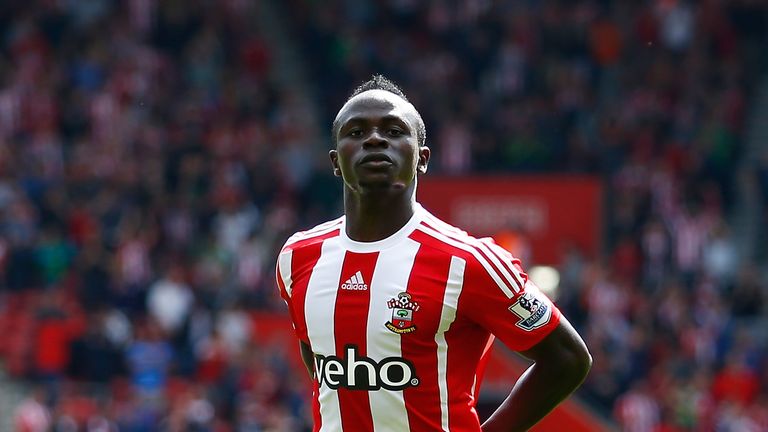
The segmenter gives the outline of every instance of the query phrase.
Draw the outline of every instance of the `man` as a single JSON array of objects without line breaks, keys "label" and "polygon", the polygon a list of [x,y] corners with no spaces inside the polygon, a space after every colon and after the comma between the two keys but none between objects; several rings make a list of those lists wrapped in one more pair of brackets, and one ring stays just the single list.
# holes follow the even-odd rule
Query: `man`
[{"label": "man", "polygon": [[[304,361],[314,383],[314,431],[454,431],[521,431],[530,428],[581,384],[591,365],[591,358],[582,339],[556,308],[523,273],[519,261],[489,239],[478,240],[436,218],[415,202],[417,176],[426,172],[431,150],[425,145],[426,130],[422,118],[397,86],[379,75],[358,87],[337,115],[332,128],[335,149],[329,152],[335,175],[343,179],[345,216],[289,237],[278,258],[277,277],[281,294],[288,305]],[[480,375],[494,336],[535,362],[513,386],[510,396],[481,427],[475,408]]]}]

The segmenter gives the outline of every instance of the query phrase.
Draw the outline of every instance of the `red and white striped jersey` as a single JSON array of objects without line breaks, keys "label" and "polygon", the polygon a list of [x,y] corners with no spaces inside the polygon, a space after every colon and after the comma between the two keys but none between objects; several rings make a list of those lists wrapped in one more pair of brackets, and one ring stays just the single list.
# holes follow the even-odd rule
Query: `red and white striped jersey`
[{"label": "red and white striped jersey", "polygon": [[422,431],[481,431],[475,405],[485,359],[495,336],[515,351],[526,350],[540,341],[557,326],[561,313],[528,279],[516,258],[489,239],[477,239],[437,218],[418,205],[415,214],[403,228],[384,240],[373,242],[356,242],[347,237],[343,217],[294,235],[287,241],[278,258],[277,279],[281,294],[288,305],[297,337],[310,345],[315,356],[314,405],[314,431],[385,431],[389,432]]}]

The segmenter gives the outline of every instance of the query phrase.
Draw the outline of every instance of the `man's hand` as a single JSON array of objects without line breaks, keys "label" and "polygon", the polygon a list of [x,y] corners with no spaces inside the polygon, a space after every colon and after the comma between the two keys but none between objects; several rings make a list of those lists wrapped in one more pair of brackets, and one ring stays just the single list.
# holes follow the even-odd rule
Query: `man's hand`
[{"label": "man's hand", "polygon": [[561,322],[547,337],[530,349],[521,353],[535,362],[524,372],[514,386],[509,396],[482,426],[483,432],[514,432],[527,430],[540,420],[576,389],[582,383],[591,367],[592,359],[583,340],[565,318],[561,316]]}]

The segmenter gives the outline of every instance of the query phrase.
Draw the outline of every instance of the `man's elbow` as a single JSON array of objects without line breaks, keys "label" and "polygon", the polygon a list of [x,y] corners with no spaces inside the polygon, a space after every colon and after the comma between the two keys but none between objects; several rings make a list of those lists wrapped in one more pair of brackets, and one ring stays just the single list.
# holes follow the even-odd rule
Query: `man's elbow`
[{"label": "man's elbow", "polygon": [[593,363],[593,359],[591,353],[586,349],[583,354],[580,358],[580,360],[578,365],[578,369],[581,375],[582,382],[586,377],[591,369]]},{"label": "man's elbow", "polygon": [[569,355],[565,367],[568,372],[568,377],[575,387],[579,386],[584,381],[592,367],[593,361],[592,355],[584,345],[581,349],[576,350]]}]

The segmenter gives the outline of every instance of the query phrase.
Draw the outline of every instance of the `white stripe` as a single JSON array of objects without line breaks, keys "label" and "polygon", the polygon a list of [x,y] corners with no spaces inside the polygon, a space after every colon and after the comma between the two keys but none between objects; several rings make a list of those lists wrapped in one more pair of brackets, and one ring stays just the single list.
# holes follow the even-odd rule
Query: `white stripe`
[{"label": "white stripe", "polygon": [[340,224],[337,224],[321,230],[316,230],[298,233],[291,237],[286,243],[286,245],[290,245],[296,243],[300,241],[318,237],[333,231],[339,228]]},{"label": "white stripe", "polygon": [[[483,241],[472,236],[458,228],[451,225],[441,220],[426,211],[425,218],[435,225],[438,230],[444,231],[445,234],[455,239],[469,243],[478,245],[491,255],[489,247],[496,249],[495,254],[502,261],[505,255],[510,253],[498,245],[491,241]],[[520,286],[524,285],[524,281],[517,270],[510,261],[509,266],[516,278],[520,282]],[[504,267],[500,267],[513,287],[517,287],[512,277],[506,271]]]},{"label": "white stripe", "polygon": [[287,295],[291,298],[292,292],[291,265],[292,265],[292,250],[289,250],[280,254],[278,260],[280,272],[280,275],[284,284]]},{"label": "white stripe", "polygon": [[472,254],[485,269],[498,286],[505,294],[509,298],[513,298],[515,295],[508,285],[504,283],[497,273],[488,262],[485,257],[481,254],[473,247],[464,243],[455,240],[425,225],[420,225],[417,229],[443,242],[455,247],[466,251]]},{"label": "white stripe", "polygon": [[[509,273],[504,265],[500,261],[498,256],[493,252],[489,249],[486,243],[481,241],[477,241],[477,246],[481,248],[501,272],[506,279],[513,291],[517,293],[523,285],[523,281],[519,277],[519,273],[518,275],[517,284],[514,278]],[[510,267],[514,269],[513,267],[510,262]]]},{"label": "white stripe", "polygon": [[478,240],[484,244],[497,255],[500,260],[504,260],[508,265],[521,285],[524,286],[526,281],[522,277],[517,269],[510,259],[506,258],[506,256],[513,256],[510,252],[505,249],[497,244],[491,241],[486,241]]},{"label": "white stripe", "polygon": [[[401,335],[392,332],[385,327],[385,323],[392,319],[392,310],[387,307],[387,302],[401,292],[406,291],[408,281],[420,244],[410,239],[404,239],[399,247],[386,249],[380,252],[370,286],[370,304],[367,322],[367,356],[376,361],[389,357],[402,357],[401,342]],[[386,432],[410,430],[403,392],[382,389],[368,393],[371,408],[374,430]]]},{"label": "white stripe", "polygon": [[506,279],[510,286],[515,292],[519,292],[520,287],[525,283],[519,273],[510,261],[509,267],[515,275],[515,277],[509,274],[505,267],[501,264],[500,259],[504,254],[495,253],[489,249],[489,244],[502,250],[504,249],[495,244],[477,239],[437,218],[432,215],[427,213],[425,219],[437,226],[441,233],[458,241],[464,242],[481,248],[490,259],[497,267]]},{"label": "white stripe", "polygon": [[440,219],[428,212],[424,212],[424,219],[427,219],[434,224],[438,228],[442,230],[450,232],[456,235],[460,235],[469,237],[468,233]]},{"label": "white stripe", "polygon": [[[313,270],[308,283],[304,310],[310,344],[314,353],[326,356],[331,355],[338,355],[335,351],[334,320],[338,282],[340,278],[345,251],[340,247],[338,237],[324,240],[321,250],[321,254]],[[320,431],[325,432],[336,432],[342,430],[341,417],[337,392],[326,385],[322,385],[319,390],[320,412],[322,425]]]},{"label": "white stripe", "polygon": [[310,234],[313,232],[326,229],[329,227],[337,225],[342,223],[344,219],[343,215],[342,217],[337,218],[320,224],[310,229],[303,232],[303,234]]},{"label": "white stripe", "polygon": [[360,283],[358,278],[357,273],[350,278],[350,279],[353,284],[357,284]]},{"label": "white stripe", "polygon": [[297,242],[326,234],[333,231],[337,229],[341,226],[341,219],[330,221],[325,223],[306,231],[296,233],[287,240],[285,246],[288,246]]},{"label": "white stripe", "polygon": [[448,348],[445,334],[449,329],[455,318],[458,305],[458,299],[462,289],[466,261],[458,257],[453,256],[451,260],[444,296],[439,327],[435,336],[435,340],[437,344],[437,361],[438,381],[442,419],[442,427],[443,431],[449,431],[449,415],[448,394],[447,371],[447,352]]},{"label": "white stripe", "polygon": [[358,283],[363,284],[365,283],[364,280],[363,276],[361,272],[362,271],[358,271],[355,276],[357,277],[358,281]]}]

